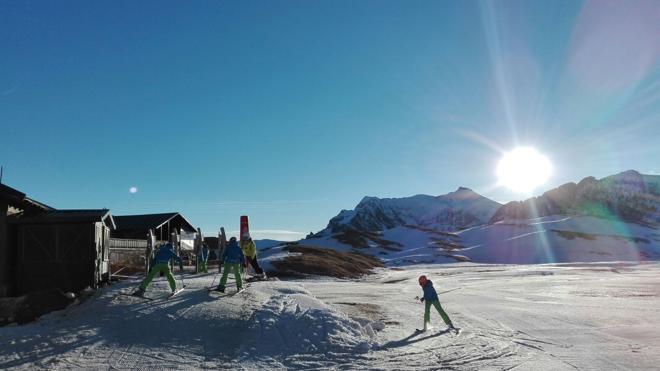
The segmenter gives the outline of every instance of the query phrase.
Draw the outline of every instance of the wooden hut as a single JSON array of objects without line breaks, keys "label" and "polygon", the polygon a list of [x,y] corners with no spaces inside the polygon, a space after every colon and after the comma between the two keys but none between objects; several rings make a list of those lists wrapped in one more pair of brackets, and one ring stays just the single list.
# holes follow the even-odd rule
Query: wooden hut
[{"label": "wooden hut", "polygon": [[109,210],[58,210],[29,198],[24,193],[0,183],[0,297],[20,295],[49,288],[57,288],[67,291],[78,291],[87,287],[97,287],[100,283],[109,278],[108,249],[109,232],[115,225]]},{"label": "wooden hut", "polygon": [[45,212],[54,209],[49,206],[28,198],[25,194],[4,184],[0,184],[0,297],[10,296],[14,294],[16,286],[16,246],[10,240],[10,236],[14,236],[15,232],[8,223],[8,220],[14,216],[19,215],[33,215]]},{"label": "wooden hut", "polygon": [[79,291],[87,287],[96,288],[101,283],[109,280],[109,241],[110,231],[116,227],[108,209],[98,209],[96,210],[52,210],[35,215],[11,218],[9,222],[15,229],[14,243],[17,252],[16,261],[16,271],[17,295],[49,288],[58,288],[64,291]]}]

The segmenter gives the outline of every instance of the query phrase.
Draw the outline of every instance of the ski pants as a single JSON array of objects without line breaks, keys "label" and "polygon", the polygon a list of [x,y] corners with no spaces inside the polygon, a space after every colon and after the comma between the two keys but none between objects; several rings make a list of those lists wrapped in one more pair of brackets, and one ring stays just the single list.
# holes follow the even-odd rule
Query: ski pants
[{"label": "ski pants", "polygon": [[208,265],[207,261],[200,260],[198,263],[198,273],[208,273]]},{"label": "ski pants", "polygon": [[172,274],[168,263],[159,263],[161,264],[156,264],[152,267],[147,276],[142,282],[140,286],[141,289],[146,291],[147,288],[153,279],[158,273],[165,274],[169,283],[171,290],[174,291],[176,290],[176,283],[174,278]]},{"label": "ski pants", "polygon": [[263,273],[263,269],[259,266],[257,259],[257,257],[255,256],[251,258],[246,256],[246,259],[249,263],[254,269],[256,274],[261,274]]},{"label": "ski pants", "polygon": [[425,301],[424,323],[430,323],[430,310],[432,304],[436,309],[442,318],[446,325],[451,325],[451,321],[441,306],[439,300],[435,300],[431,301]]},{"label": "ski pants", "polygon": [[241,264],[239,263],[231,264],[233,263],[225,263],[223,266],[223,273],[218,288],[223,289],[225,288],[228,277],[230,270],[233,270],[236,282],[237,287],[239,290],[242,288],[241,271]]}]

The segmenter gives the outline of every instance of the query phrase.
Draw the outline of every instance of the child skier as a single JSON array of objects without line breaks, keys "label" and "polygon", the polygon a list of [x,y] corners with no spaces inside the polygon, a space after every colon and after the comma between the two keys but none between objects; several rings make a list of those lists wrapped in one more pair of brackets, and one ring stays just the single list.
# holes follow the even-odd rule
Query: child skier
[{"label": "child skier", "polygon": [[418,280],[419,283],[423,290],[423,297],[419,300],[425,303],[424,324],[423,329],[418,331],[427,331],[427,323],[430,323],[430,308],[432,304],[436,309],[449,329],[457,332],[457,329],[453,325],[451,321],[448,316],[442,308],[440,304],[438,296],[433,286],[432,281],[428,279],[425,275],[421,275]]},{"label": "child skier", "polygon": [[173,294],[176,292],[176,283],[169,266],[169,262],[173,259],[177,260],[182,268],[182,260],[176,253],[173,247],[169,242],[160,247],[155,255],[149,272],[137,290],[131,295],[138,296],[142,296],[155,276],[159,273],[166,275],[168,281]]},{"label": "child skier", "polygon": [[224,293],[228,275],[230,270],[233,270],[238,291],[242,290],[241,267],[244,262],[244,255],[239,245],[238,245],[236,237],[231,237],[227,245],[223,255],[223,274],[220,282],[216,290]]},{"label": "child skier", "polygon": [[209,249],[205,242],[204,244],[203,242],[198,258],[198,273],[208,273],[208,267]]},{"label": "child skier", "polygon": [[259,265],[257,259],[257,252],[256,245],[248,233],[242,235],[240,244],[241,250],[242,250],[246,260],[245,264],[249,263],[253,267],[258,278],[262,280],[266,280],[266,275],[263,270]]}]

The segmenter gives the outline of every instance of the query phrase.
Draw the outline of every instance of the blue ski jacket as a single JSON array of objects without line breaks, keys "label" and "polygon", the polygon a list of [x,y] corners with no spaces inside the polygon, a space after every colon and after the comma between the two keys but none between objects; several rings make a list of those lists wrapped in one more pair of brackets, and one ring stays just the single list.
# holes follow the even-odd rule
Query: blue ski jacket
[{"label": "blue ski jacket", "polygon": [[434,288],[431,280],[427,280],[427,283],[423,286],[423,290],[424,294],[423,297],[425,301],[433,301],[438,300],[438,296],[436,291]]},{"label": "blue ski jacket", "polygon": [[200,251],[200,260],[205,262],[208,261],[209,254],[209,250],[207,245],[203,245],[202,249]]},{"label": "blue ski jacket", "polygon": [[181,258],[175,253],[173,246],[169,243],[164,244],[166,245],[161,246],[155,255],[153,261],[154,261],[154,265],[158,264],[169,263],[170,260],[173,259],[177,260],[180,264],[182,262]]},{"label": "blue ski jacket", "polygon": [[229,242],[224,252],[223,257],[225,263],[234,264],[244,264],[244,256],[243,252],[237,242]]}]

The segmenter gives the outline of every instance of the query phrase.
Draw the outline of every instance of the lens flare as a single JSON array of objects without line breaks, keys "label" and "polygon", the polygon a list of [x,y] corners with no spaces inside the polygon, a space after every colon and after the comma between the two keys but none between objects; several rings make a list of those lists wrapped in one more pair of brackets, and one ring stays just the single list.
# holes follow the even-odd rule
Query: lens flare
[{"label": "lens flare", "polygon": [[552,165],[549,159],[532,147],[518,147],[509,152],[504,154],[497,167],[498,183],[514,191],[522,193],[530,193],[536,188],[546,183],[552,173]]}]

